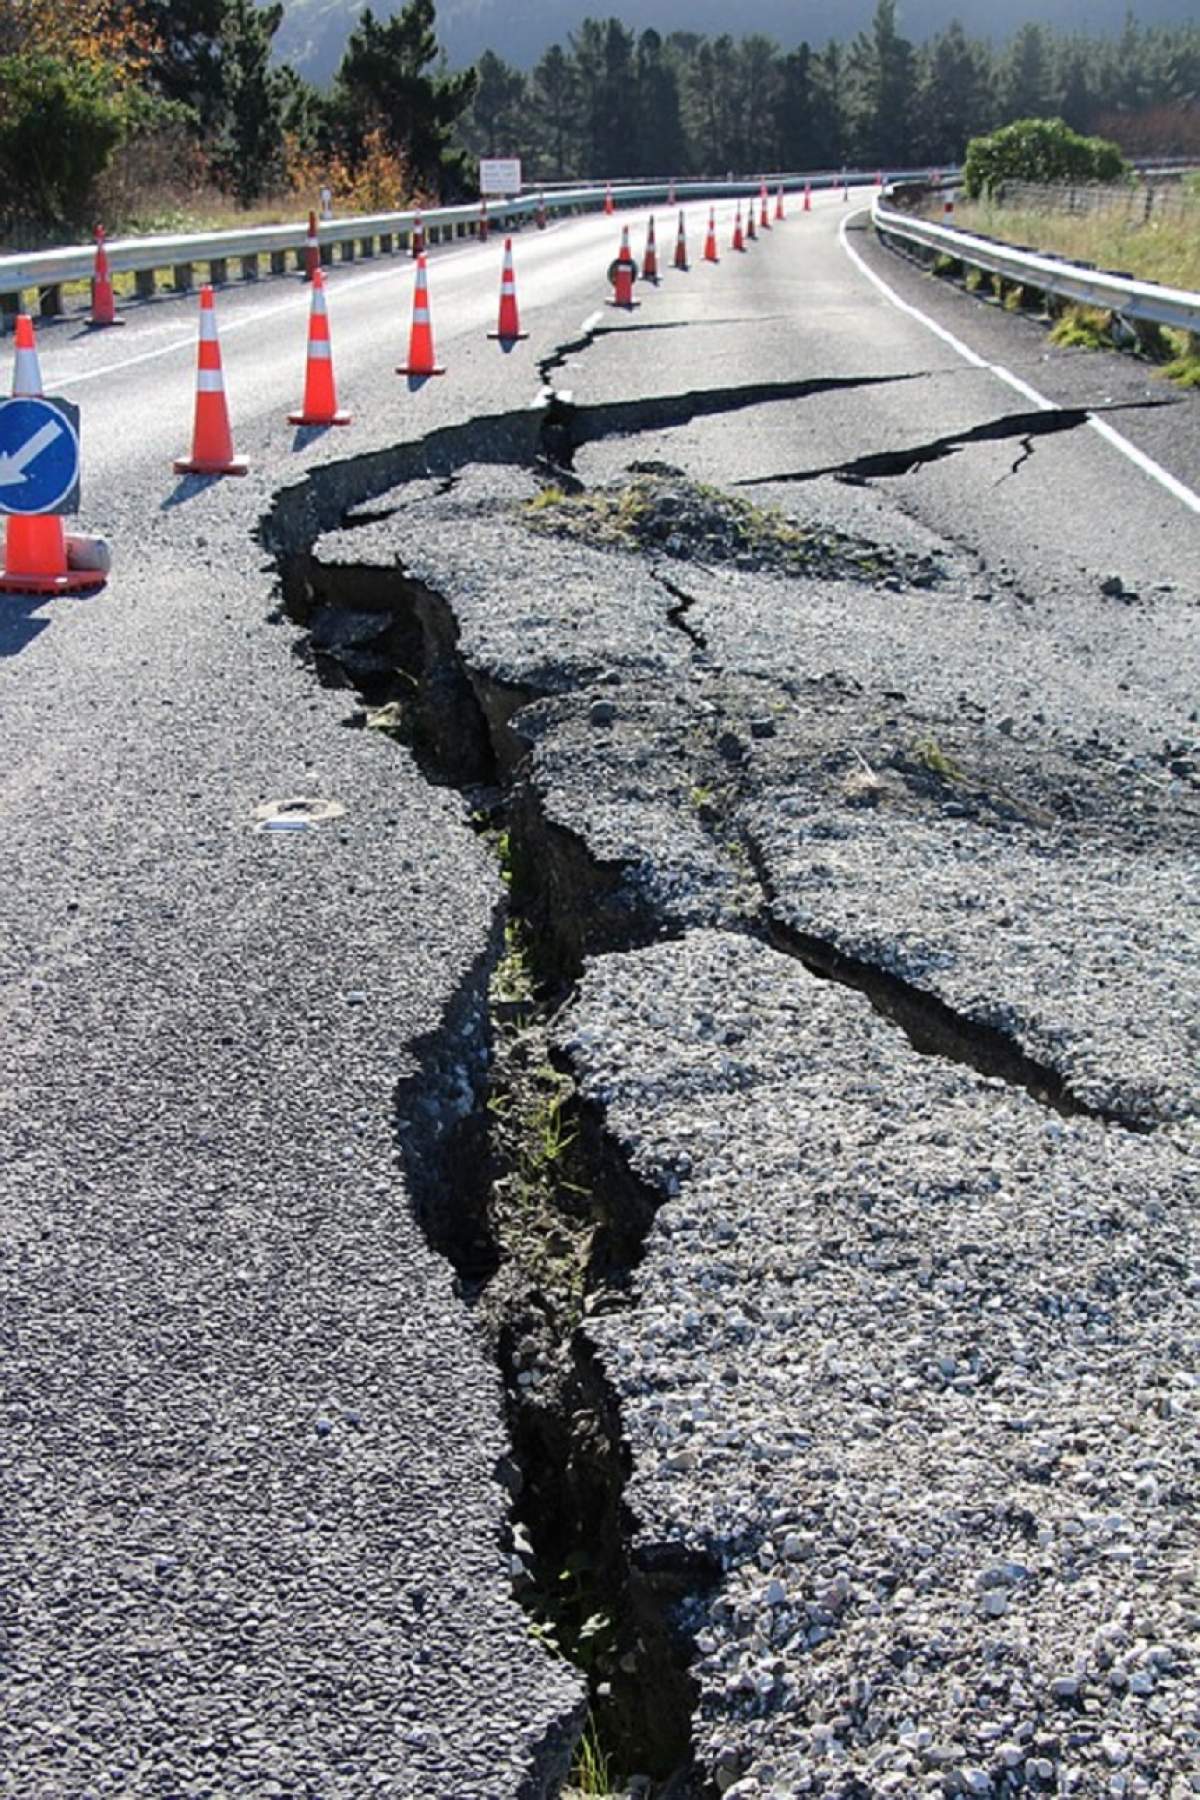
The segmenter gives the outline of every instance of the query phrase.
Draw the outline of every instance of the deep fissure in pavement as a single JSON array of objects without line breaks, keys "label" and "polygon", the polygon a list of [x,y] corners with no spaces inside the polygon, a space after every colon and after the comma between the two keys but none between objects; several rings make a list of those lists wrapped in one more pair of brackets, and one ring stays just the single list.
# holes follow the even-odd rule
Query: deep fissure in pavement
[{"label": "deep fissure in pavement", "polygon": [[[685,1609],[697,1606],[720,1572],[703,1559],[682,1553],[643,1568],[632,1555],[623,1495],[629,1471],[617,1402],[582,1327],[589,1313],[629,1303],[630,1279],[662,1196],[637,1180],[608,1142],[601,1113],[580,1103],[570,1077],[549,1051],[548,1028],[563,990],[539,978],[538,950],[514,905],[496,927],[437,1032],[413,1045],[419,1070],[396,1088],[396,1146],[414,1212],[431,1245],[447,1258],[502,1374],[512,1455],[496,1472],[511,1495],[513,1584],[541,1641],[579,1666],[590,1686],[590,1739],[613,1773],[649,1775],[680,1800],[691,1791],[691,1718],[694,1700]],[[308,632],[300,646],[323,683],[354,689],[371,711],[361,717],[409,745],[427,778],[459,787],[476,808],[477,825],[503,843],[508,815],[503,769],[514,760],[507,722],[528,697],[473,681],[454,651],[458,629],[449,606],[429,590],[394,571],[316,573],[304,551],[280,555],[285,615]],[[337,615],[354,623],[339,632]]]},{"label": "deep fissure in pavement", "polygon": [[[418,1045],[420,1071],[397,1090],[397,1145],[414,1205],[430,1241],[455,1266],[464,1302],[478,1315],[504,1376],[513,1459],[497,1472],[513,1494],[513,1571],[539,1632],[587,1668],[600,1740],[623,1770],[671,1777],[672,1795],[688,1791],[692,1699],[686,1630],[717,1570],[693,1559],[647,1569],[634,1556],[623,1494],[628,1472],[617,1403],[588,1344],[588,1312],[627,1303],[632,1275],[662,1196],[643,1187],[614,1151],[601,1112],[580,1105],[567,1073],[547,1050],[549,1019],[590,953],[627,950],[676,931],[652,910],[612,904],[623,869],[598,864],[583,841],[548,818],[528,771],[518,715],[538,694],[491,680],[463,658],[453,604],[396,568],[317,565],[310,549],[323,531],[388,515],[372,501],[408,480],[451,482],[467,462],[511,463],[538,471],[569,469],[575,446],[591,436],[628,432],[828,385],[800,383],[597,410],[582,417],[553,394],[541,408],[435,432],[427,439],[322,468],[280,494],[261,534],[279,562],[286,615],[306,630],[302,645],[320,680],[352,690],[363,701],[352,722],[388,731],[410,746],[428,779],[457,786],[503,843],[513,882],[508,938],[499,924],[437,1035]],[[1080,1111],[1055,1072],[1035,1065],[999,1032],[980,1028],[928,995],[765,918],[769,889],[756,870],[763,905],[734,925],[860,991],[918,1047],[1019,1085],[1062,1111]],[[669,622],[702,648],[687,617],[691,596],[668,580]],[[729,772],[718,743],[702,745],[704,767]],[[526,983],[517,996],[504,988],[518,950]],[[738,835],[713,812],[713,837]]]}]

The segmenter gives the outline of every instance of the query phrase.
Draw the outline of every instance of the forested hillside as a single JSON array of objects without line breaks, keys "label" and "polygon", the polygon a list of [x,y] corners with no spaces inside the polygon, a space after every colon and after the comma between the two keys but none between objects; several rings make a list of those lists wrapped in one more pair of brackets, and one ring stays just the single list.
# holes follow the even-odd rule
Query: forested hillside
[{"label": "forested hillside", "polygon": [[469,195],[479,154],[521,155],[528,180],[830,167],[851,163],[871,169],[958,159],[969,137],[1016,118],[1059,115],[1078,130],[1110,136],[1132,154],[1200,152],[1200,24],[1124,24],[1116,37],[1088,36],[1027,23],[1005,42],[988,42],[954,20],[921,42],[905,33],[897,0],[877,0],[866,24],[846,42],[629,28],[617,18],[588,18],[524,72],[495,45],[471,67],[450,72],[433,0],[410,0],[392,17],[365,10],[340,46],[333,80],[319,89],[279,56],[285,7],[248,0],[0,0],[0,239],[37,239],[95,223],[149,230],[268,198],[282,208],[328,184],[342,210],[372,210],[427,198]]}]

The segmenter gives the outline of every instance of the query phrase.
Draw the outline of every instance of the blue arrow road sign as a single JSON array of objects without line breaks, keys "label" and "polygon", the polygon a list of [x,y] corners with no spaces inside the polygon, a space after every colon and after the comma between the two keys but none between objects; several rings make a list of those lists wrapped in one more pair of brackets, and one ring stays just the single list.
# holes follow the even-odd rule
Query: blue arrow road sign
[{"label": "blue arrow road sign", "polygon": [[56,398],[16,397],[0,401],[0,514],[36,515],[74,513],[79,507],[79,409],[70,402]]}]

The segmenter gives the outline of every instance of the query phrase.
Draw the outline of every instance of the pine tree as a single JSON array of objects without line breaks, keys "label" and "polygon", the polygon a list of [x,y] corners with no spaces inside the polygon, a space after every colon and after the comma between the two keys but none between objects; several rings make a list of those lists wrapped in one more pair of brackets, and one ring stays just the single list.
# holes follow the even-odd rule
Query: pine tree
[{"label": "pine tree", "polygon": [[991,128],[992,100],[984,72],[986,52],[969,42],[957,18],[925,48],[919,75],[910,155],[899,160],[919,159],[935,163],[960,162],[969,138]]},{"label": "pine tree", "polygon": [[434,26],[434,0],[410,0],[388,21],[379,21],[368,7],[350,36],[335,81],[335,114],[342,139],[352,160],[361,154],[366,135],[374,126],[382,129],[390,145],[407,161],[414,180],[427,191],[440,193],[444,185],[459,190],[469,182],[465,157],[451,149],[452,130],[473,99],[478,79],[474,67],[450,76],[436,73],[439,53]]},{"label": "pine tree", "polygon": [[558,44],[554,44],[544,54],[534,69],[531,79],[531,95],[533,116],[554,177],[560,179],[576,166],[574,125],[578,104],[578,83],[576,66]]},{"label": "pine tree", "polygon": [[1001,109],[1006,120],[1052,116],[1054,108],[1046,33],[1039,24],[1030,23],[1021,27],[1011,44],[1001,77]]},{"label": "pine tree", "polygon": [[900,165],[907,155],[915,87],[913,46],[899,35],[896,23],[896,0],[878,0],[870,31],[858,35],[850,51],[851,124],[853,151],[861,160]]},{"label": "pine tree", "polygon": [[491,50],[484,50],[476,65],[478,84],[469,109],[464,117],[462,135],[468,147],[478,156],[493,157],[517,153],[527,141],[527,130],[524,121],[526,90],[525,78],[521,71],[506,63]]}]

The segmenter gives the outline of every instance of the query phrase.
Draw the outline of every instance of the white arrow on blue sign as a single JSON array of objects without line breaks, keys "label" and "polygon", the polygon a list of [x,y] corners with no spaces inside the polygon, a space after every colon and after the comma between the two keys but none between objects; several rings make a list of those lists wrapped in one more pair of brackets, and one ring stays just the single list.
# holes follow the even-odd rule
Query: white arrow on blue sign
[{"label": "white arrow on blue sign", "polygon": [[16,397],[0,400],[0,514],[32,515],[73,513],[78,510],[80,465],[79,410],[73,403],[58,398]]}]

